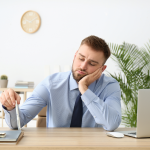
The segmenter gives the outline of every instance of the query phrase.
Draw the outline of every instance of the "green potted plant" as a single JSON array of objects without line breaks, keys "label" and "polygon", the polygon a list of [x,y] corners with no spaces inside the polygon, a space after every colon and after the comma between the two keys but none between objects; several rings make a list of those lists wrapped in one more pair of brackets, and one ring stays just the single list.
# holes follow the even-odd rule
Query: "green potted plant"
[{"label": "green potted plant", "polygon": [[123,124],[127,127],[136,127],[137,110],[138,92],[139,89],[149,89],[150,87],[150,77],[149,73],[150,65],[150,42],[146,45],[146,49],[145,47],[139,49],[136,45],[127,43],[124,42],[122,45],[112,44],[109,45],[111,49],[112,54],[111,58],[116,62],[119,68],[120,72],[121,73],[113,73],[115,74],[107,73],[114,78],[119,82],[121,90],[121,95],[122,103],[124,106],[122,110],[122,124]]},{"label": "green potted plant", "polygon": [[8,81],[8,77],[5,75],[1,75],[0,80],[0,84],[1,88],[7,88]]}]

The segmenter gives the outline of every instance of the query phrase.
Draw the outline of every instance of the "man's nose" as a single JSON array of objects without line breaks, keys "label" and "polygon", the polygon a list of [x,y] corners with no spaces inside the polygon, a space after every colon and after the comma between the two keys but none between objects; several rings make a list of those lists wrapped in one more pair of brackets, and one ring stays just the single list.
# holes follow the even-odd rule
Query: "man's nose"
[{"label": "man's nose", "polygon": [[87,62],[85,60],[83,63],[82,61],[81,68],[82,70],[86,70],[87,68]]}]

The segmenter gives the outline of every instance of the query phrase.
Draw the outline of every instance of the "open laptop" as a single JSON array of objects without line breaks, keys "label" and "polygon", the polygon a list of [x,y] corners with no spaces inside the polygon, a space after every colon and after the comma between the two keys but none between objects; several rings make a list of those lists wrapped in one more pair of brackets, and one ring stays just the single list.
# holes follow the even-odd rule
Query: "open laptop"
[{"label": "open laptop", "polygon": [[138,138],[150,137],[150,89],[140,89],[138,92],[138,96],[137,113],[137,126],[136,131],[119,131],[119,132],[124,134],[125,135],[133,137]]},{"label": "open laptop", "polygon": [[22,132],[21,130],[20,119],[19,114],[19,110],[18,105],[16,100],[16,110],[17,122],[18,130],[12,130],[4,131],[0,131],[1,135],[4,134],[6,135],[4,137],[0,137],[0,142],[3,141],[3,142],[6,141],[4,142],[8,141],[11,142],[9,141],[13,142],[11,141],[17,141],[17,140]]}]

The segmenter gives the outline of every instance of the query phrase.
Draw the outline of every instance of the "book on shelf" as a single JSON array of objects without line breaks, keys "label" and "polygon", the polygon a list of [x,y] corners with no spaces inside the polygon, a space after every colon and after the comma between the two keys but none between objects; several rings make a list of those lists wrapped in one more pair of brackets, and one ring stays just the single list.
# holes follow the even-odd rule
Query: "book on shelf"
[{"label": "book on shelf", "polygon": [[27,85],[15,84],[15,86],[21,86],[28,87],[28,83]]},{"label": "book on shelf", "polygon": [[34,85],[34,82],[25,82],[17,81],[16,84],[27,85]]},{"label": "book on shelf", "polygon": [[21,81],[17,81],[15,84],[15,88],[34,88],[34,82],[27,82]]},{"label": "book on shelf", "polygon": [[30,87],[25,87],[19,86],[15,86],[15,88],[28,88]]}]

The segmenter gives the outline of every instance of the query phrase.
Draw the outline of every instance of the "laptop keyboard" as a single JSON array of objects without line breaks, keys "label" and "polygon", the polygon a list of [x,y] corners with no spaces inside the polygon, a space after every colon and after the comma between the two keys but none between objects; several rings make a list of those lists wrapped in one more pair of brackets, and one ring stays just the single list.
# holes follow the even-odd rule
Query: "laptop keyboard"
[{"label": "laptop keyboard", "polygon": [[131,134],[136,135],[136,132],[131,132],[133,133],[128,133]]}]

